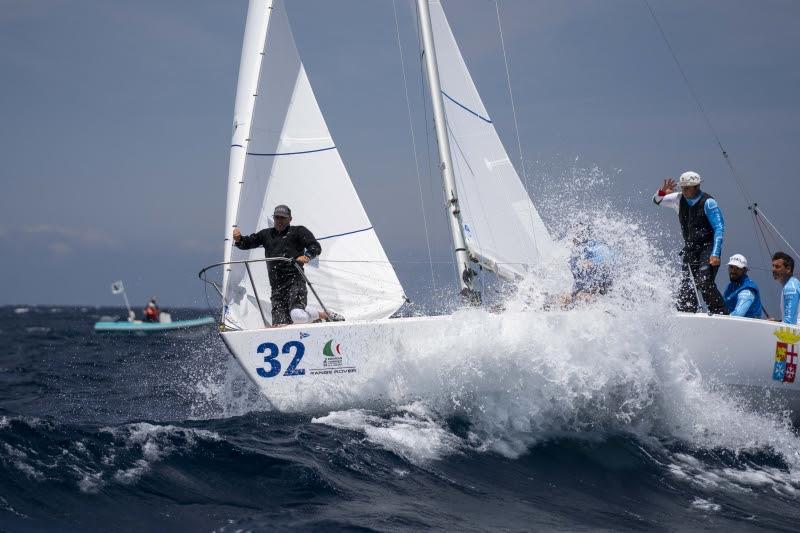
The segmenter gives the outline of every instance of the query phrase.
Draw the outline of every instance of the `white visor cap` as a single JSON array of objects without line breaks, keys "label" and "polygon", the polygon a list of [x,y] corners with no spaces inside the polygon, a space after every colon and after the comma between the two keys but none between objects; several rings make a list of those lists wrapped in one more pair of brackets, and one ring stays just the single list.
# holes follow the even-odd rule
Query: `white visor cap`
[{"label": "white visor cap", "polygon": [[692,171],[689,171],[682,173],[679,179],[679,186],[682,187],[695,186],[699,185],[702,181],[702,177],[696,172]]},{"label": "white visor cap", "polygon": [[746,257],[741,254],[736,254],[731,256],[727,264],[727,265],[731,266],[735,266],[739,268],[747,268],[748,263]]}]

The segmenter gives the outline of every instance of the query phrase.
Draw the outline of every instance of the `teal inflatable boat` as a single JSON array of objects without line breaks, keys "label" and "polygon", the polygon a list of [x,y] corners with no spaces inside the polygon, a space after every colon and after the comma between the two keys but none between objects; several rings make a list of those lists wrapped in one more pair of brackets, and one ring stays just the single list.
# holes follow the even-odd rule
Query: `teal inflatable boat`
[{"label": "teal inflatable boat", "polygon": [[99,332],[154,332],[176,330],[200,327],[211,325],[215,323],[215,318],[208,316],[187,320],[179,320],[168,322],[117,321],[106,321],[96,322],[94,326],[94,331]]}]

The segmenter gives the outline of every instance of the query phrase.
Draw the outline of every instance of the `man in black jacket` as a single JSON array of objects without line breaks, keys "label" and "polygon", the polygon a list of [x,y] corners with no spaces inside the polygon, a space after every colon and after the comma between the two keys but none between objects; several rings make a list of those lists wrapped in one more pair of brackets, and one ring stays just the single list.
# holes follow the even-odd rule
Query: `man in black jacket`
[{"label": "man in black jacket", "polygon": [[[266,257],[282,257],[292,259],[302,267],[322,252],[321,247],[311,232],[303,226],[291,226],[291,210],[285,205],[277,205],[273,213],[274,227],[261,230],[248,236],[243,236],[238,228],[233,229],[233,238],[236,247],[243,250],[264,246]],[[338,315],[334,317],[307,305],[307,289],[305,280],[293,263],[281,261],[272,261],[267,263],[268,276],[271,287],[272,326],[295,323],[307,323],[319,319],[342,319]]]}]

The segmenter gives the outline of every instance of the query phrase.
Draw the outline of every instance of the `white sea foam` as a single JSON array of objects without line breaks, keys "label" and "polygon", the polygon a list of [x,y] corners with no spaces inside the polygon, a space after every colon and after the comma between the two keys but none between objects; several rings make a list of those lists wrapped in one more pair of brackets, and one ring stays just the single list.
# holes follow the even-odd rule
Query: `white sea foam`
[{"label": "white sea foam", "polygon": [[194,383],[194,390],[196,394],[192,407],[192,418],[201,419],[238,416],[255,411],[270,411],[272,407],[265,397],[255,388],[236,362],[226,354],[222,365],[214,365],[213,359],[216,354],[211,354],[210,349],[218,349],[218,344],[202,348],[195,370],[197,374],[197,379]]},{"label": "white sea foam", "polygon": [[399,412],[387,417],[382,417],[362,409],[356,409],[333,412],[325,416],[312,419],[313,423],[325,424],[334,427],[364,432],[368,441],[372,442],[414,462],[420,462],[434,459],[457,451],[462,445],[461,439],[444,429],[425,405],[419,402],[400,407]]},{"label": "white sea foam", "polygon": [[699,510],[707,512],[717,512],[721,510],[721,506],[720,505],[704,499],[698,497],[693,500],[692,507]]},{"label": "white sea foam", "polygon": [[[641,229],[620,215],[603,211],[583,216],[595,229],[596,235],[617,251],[615,285],[608,295],[565,312],[544,311],[541,307],[563,288],[563,278],[548,275],[556,264],[564,262],[572,235],[565,235],[560,250],[531,275],[499,316],[482,309],[462,309],[447,336],[423,338],[403,345],[414,349],[399,352],[396,345],[374,355],[382,366],[373,389],[357,388],[336,394],[351,400],[380,389],[391,406],[405,405],[415,393],[420,401],[412,405],[428,414],[408,421],[408,414],[386,416],[382,410],[368,409],[335,411],[314,421],[362,432],[367,440],[414,461],[431,459],[468,448],[517,457],[536,443],[554,436],[572,436],[630,434],[664,452],[660,442],[680,441],[692,449],[725,449],[737,453],[762,450],[780,454],[789,466],[789,471],[772,468],[710,468],[689,456],[671,459],[671,474],[701,487],[746,490],[768,487],[784,495],[794,495],[800,487],[796,474],[800,469],[800,441],[785,416],[750,411],[734,393],[711,389],[694,370],[690,355],[666,340],[678,334],[671,292],[676,273]],[[463,416],[470,422],[467,438],[459,439],[447,431],[446,418],[453,415]],[[330,401],[332,392],[309,394],[315,400]]]},{"label": "white sea foam", "polygon": [[[114,481],[124,484],[133,484],[151,469],[152,465],[175,453],[193,448],[200,439],[216,441],[220,439],[219,435],[211,431],[185,428],[169,425],[164,426],[141,422],[118,427],[105,427],[100,430],[112,434],[117,442],[109,448],[101,459],[101,463],[115,469],[111,476]],[[104,474],[88,473],[82,477],[78,484],[82,491],[94,492],[106,483]],[[141,454],[132,463],[120,465],[119,447],[123,450]]]}]

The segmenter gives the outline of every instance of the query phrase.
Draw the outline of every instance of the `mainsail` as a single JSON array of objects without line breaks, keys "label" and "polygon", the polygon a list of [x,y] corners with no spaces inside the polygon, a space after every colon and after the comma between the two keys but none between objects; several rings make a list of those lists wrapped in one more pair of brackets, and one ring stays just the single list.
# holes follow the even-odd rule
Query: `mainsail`
[{"label": "mainsail", "polygon": [[[225,261],[264,258],[264,249],[241,251],[233,247],[229,232],[237,225],[246,233],[272,225],[271,215],[275,205],[286,204],[292,208],[293,222],[308,227],[322,244],[323,252],[319,259],[306,266],[306,275],[327,308],[353,320],[385,318],[393,314],[404,302],[403,290],[358,197],[325,122],[298,54],[283,0],[250,0],[238,83],[229,175]],[[226,325],[249,330],[265,326],[246,270],[239,264],[226,267],[223,285]],[[265,263],[252,263],[251,272],[265,317],[270,320],[269,287]],[[309,293],[309,303],[315,302]]]},{"label": "mainsail", "polygon": [[471,254],[485,267],[508,279],[524,276],[528,266],[536,263],[552,246],[552,239],[535,209],[500,140],[470,75],[447,20],[440,1],[430,0],[431,23],[434,37],[440,81],[445,104],[446,119],[466,241]]}]

